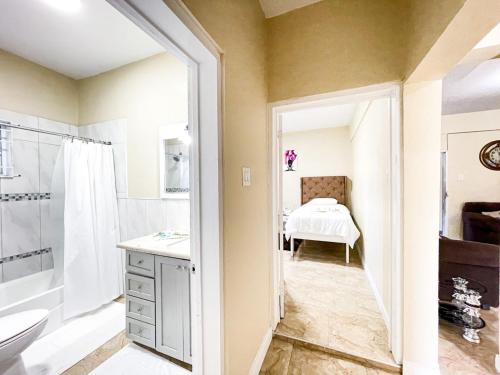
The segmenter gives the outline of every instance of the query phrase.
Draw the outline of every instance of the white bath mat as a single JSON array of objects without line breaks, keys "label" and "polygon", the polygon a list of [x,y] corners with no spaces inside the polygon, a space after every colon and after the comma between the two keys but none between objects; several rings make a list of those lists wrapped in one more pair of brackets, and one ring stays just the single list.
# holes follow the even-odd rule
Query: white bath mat
[{"label": "white bath mat", "polygon": [[139,375],[143,374],[152,375],[191,375],[191,372],[171,362],[164,358],[138,346],[132,343],[128,345],[115,354],[90,373],[89,375]]}]

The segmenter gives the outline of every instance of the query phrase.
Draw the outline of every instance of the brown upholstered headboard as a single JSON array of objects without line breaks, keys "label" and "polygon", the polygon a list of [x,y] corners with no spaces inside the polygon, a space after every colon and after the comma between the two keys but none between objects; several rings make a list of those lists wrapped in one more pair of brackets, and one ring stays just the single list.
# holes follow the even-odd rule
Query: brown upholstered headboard
[{"label": "brown upholstered headboard", "polygon": [[320,176],[318,177],[301,177],[301,204],[304,204],[315,198],[335,198],[339,204],[346,204],[346,176]]}]

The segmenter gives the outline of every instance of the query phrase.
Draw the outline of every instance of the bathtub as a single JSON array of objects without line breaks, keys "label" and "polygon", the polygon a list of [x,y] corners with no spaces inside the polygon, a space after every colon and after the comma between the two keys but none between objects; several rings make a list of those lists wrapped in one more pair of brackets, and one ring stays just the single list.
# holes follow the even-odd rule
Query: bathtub
[{"label": "bathtub", "polygon": [[0,317],[25,310],[41,308],[49,310],[49,315],[48,322],[41,336],[45,335],[59,328],[63,325],[63,315],[64,285],[53,287],[53,282],[54,269],[48,270],[0,284]]}]

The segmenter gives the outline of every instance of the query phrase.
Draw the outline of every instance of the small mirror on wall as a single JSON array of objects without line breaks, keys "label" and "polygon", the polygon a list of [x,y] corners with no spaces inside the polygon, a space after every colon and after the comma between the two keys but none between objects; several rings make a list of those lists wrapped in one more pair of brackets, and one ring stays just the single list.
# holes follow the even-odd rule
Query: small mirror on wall
[{"label": "small mirror on wall", "polygon": [[160,169],[160,198],[181,199],[189,199],[189,162],[191,138],[189,134],[189,128],[186,122],[181,124],[167,125],[160,127],[159,141]]}]

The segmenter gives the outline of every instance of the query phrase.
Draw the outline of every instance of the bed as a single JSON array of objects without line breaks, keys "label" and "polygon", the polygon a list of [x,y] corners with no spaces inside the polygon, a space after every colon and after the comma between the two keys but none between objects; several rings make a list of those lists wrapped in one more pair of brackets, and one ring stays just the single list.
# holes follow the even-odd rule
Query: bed
[{"label": "bed", "polygon": [[360,234],[354,223],[349,211],[345,205],[347,197],[346,190],[347,180],[345,176],[321,176],[317,177],[301,177],[301,206],[290,214],[285,227],[285,237],[290,239],[291,247],[291,256],[293,257],[295,252],[294,245],[294,239],[300,239],[340,243],[345,243],[345,251],[346,263],[349,263],[349,254]]}]

